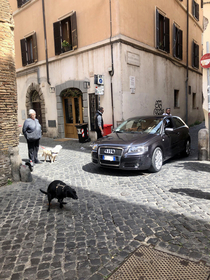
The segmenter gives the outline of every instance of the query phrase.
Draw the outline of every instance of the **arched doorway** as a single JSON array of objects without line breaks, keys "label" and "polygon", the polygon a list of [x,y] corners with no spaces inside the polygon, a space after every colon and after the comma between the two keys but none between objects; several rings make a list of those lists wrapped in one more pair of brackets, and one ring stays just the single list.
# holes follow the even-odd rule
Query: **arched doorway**
[{"label": "arched doorway", "polygon": [[31,94],[31,98],[32,108],[33,109],[36,111],[36,117],[39,121],[39,122],[41,125],[42,127],[42,121],[41,106],[40,98],[38,93],[35,89]]},{"label": "arched doorway", "polygon": [[70,88],[63,90],[61,93],[63,108],[65,137],[66,138],[78,138],[77,130],[75,126],[77,124],[83,123],[83,116],[82,97],[82,93],[79,89],[75,88]]}]

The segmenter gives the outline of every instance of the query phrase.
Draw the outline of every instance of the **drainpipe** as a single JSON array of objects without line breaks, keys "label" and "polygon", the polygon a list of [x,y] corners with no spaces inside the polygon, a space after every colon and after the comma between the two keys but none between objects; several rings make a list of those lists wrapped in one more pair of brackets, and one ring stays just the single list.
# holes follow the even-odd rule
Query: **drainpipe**
[{"label": "drainpipe", "polygon": [[48,56],[47,45],[46,30],[45,14],[45,9],[44,0],[42,0],[42,6],[43,18],[44,34],[45,44],[45,48],[46,64],[47,80],[48,84],[51,85],[50,81],[49,80],[49,73],[48,60]]},{"label": "drainpipe", "polygon": [[187,125],[188,123],[188,72],[189,64],[188,60],[189,50],[188,51],[189,47],[189,0],[187,0],[187,34],[186,38],[187,42],[186,41],[187,49],[186,66],[186,93],[185,91],[186,99],[186,114],[185,121]]},{"label": "drainpipe", "polygon": [[114,74],[114,70],[113,55],[113,44],[111,40],[112,36],[112,23],[111,6],[111,0],[109,1],[110,7],[110,37],[111,53],[111,61],[112,65],[111,66],[111,70],[109,72],[110,78],[111,94],[111,99],[112,113],[112,117],[113,129],[114,127],[114,113],[113,96],[113,91],[112,78]]}]

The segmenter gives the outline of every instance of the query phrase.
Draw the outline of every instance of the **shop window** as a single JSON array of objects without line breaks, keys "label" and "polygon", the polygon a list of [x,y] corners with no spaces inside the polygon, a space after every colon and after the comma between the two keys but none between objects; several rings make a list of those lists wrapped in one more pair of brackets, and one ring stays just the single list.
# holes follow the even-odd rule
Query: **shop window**
[{"label": "shop window", "polygon": [[34,34],[28,37],[23,39],[20,41],[21,45],[22,63],[23,66],[25,66],[28,64],[30,64],[38,61],[38,55],[37,46],[36,33],[34,33]]},{"label": "shop window", "polygon": [[161,12],[160,14],[157,8],[156,11],[156,48],[167,52],[168,53],[170,52],[169,47],[169,19],[161,14]]},{"label": "shop window", "polygon": [[174,23],[173,30],[173,56],[180,59],[181,61],[182,59],[182,34],[183,34],[182,30],[180,30]]},{"label": "shop window", "polygon": [[199,4],[194,0],[192,2],[192,13],[194,17],[198,20],[199,20]]},{"label": "shop window", "polygon": [[179,108],[179,90],[174,90],[174,108]]},{"label": "shop window", "polygon": [[196,68],[199,68],[199,45],[197,44],[193,41],[192,48],[192,66]]},{"label": "shop window", "polygon": [[89,94],[89,100],[90,116],[90,126],[92,131],[95,131],[96,127],[95,129],[95,115],[97,111],[98,105],[98,95],[93,94]]},{"label": "shop window", "polygon": [[72,15],[60,21],[53,23],[54,31],[54,41],[55,51],[55,55],[58,55],[64,52],[76,49],[78,48],[77,30],[76,13],[75,11]]},{"label": "shop window", "polygon": [[17,0],[17,2],[18,8],[19,8],[31,0]]}]

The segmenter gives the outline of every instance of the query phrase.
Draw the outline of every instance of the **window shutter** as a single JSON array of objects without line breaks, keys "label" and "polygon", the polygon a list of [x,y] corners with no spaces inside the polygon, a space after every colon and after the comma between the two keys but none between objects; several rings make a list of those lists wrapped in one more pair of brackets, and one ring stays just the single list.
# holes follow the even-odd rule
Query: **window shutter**
[{"label": "window shutter", "polygon": [[182,61],[183,55],[183,53],[182,48],[183,50],[182,46],[182,42],[183,34],[182,30],[179,30],[178,36],[179,40],[179,49],[178,47],[179,51],[179,57]]},{"label": "window shutter", "polygon": [[199,68],[199,45],[195,44],[195,67],[198,68]]},{"label": "window shutter", "polygon": [[55,55],[57,55],[61,54],[61,33],[60,24],[62,23],[58,22],[54,22],[56,23],[53,23],[54,33],[54,43],[55,51]]},{"label": "window shutter", "polygon": [[159,48],[159,13],[157,9],[156,10],[156,48]]},{"label": "window shutter", "polygon": [[173,56],[176,57],[176,50],[177,38],[176,29],[177,29],[174,23],[173,26]]},{"label": "window shutter", "polygon": [[198,21],[199,19],[199,4],[195,3],[195,16]]},{"label": "window shutter", "polygon": [[192,13],[195,18],[195,1],[193,0],[192,3]]},{"label": "window shutter", "polygon": [[27,40],[24,39],[20,40],[21,45],[21,49],[22,61],[22,65],[25,66],[27,65],[27,58],[26,53],[27,55],[26,45],[26,41]]},{"label": "window shutter", "polygon": [[201,8],[203,8],[203,0],[201,0]]},{"label": "window shutter", "polygon": [[195,44],[193,40],[192,45],[192,66],[195,67]]},{"label": "window shutter", "polygon": [[71,17],[71,24],[72,40],[72,48],[73,50],[78,48],[78,43],[77,28],[76,13],[77,12],[74,12]]},{"label": "window shutter", "polygon": [[169,35],[170,37],[169,30],[169,19],[165,17],[164,19],[165,25],[165,51],[169,53],[170,51],[170,42],[169,37],[170,39]]},{"label": "window shutter", "polygon": [[32,36],[33,48],[33,59],[34,61],[32,62],[37,62],[38,60],[38,52],[37,45],[36,34],[35,32]]},{"label": "window shutter", "polygon": [[19,8],[22,6],[22,0],[17,0],[18,9]]}]

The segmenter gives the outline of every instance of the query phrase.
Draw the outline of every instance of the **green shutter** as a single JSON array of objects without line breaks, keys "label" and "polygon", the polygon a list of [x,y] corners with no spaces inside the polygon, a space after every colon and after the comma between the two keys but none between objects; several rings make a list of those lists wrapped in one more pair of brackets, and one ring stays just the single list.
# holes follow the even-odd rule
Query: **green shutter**
[{"label": "green shutter", "polygon": [[71,17],[71,29],[72,35],[71,33],[72,37],[72,48],[73,50],[78,48],[78,43],[77,28],[76,13],[75,11],[71,16],[70,19]]},{"label": "green shutter", "polygon": [[27,65],[27,56],[26,43],[26,39],[22,39],[21,41],[20,39],[21,49],[22,61],[22,65],[25,66]]},{"label": "green shutter", "polygon": [[61,28],[60,29],[61,22],[55,22],[54,24],[53,22],[54,34],[54,43],[55,51],[55,55],[57,55],[61,54]]}]

